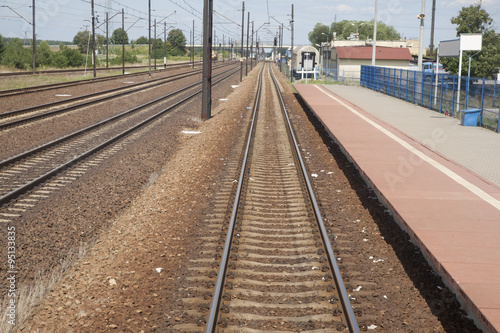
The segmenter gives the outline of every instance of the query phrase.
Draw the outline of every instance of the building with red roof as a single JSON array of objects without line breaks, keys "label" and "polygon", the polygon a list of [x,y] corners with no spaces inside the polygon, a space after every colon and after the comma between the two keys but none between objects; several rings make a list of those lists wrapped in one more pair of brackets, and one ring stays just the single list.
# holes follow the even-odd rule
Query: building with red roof
[{"label": "building with red roof", "polygon": [[[337,70],[338,75],[345,77],[359,78],[360,74],[361,65],[372,65],[372,46],[338,46],[326,51],[328,61],[323,61],[322,65],[323,69],[327,66],[329,73],[332,69]],[[407,47],[384,47],[376,46],[376,66],[395,68],[409,69],[412,58],[410,51]]]}]

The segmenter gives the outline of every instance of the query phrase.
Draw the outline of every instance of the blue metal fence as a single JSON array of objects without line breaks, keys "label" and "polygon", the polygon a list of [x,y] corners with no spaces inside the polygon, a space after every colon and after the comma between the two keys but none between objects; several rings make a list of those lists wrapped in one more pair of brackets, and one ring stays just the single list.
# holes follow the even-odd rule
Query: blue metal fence
[{"label": "blue metal fence", "polygon": [[444,73],[435,74],[430,72],[424,72],[409,70],[361,65],[360,85],[404,100],[460,119],[465,109],[480,109],[479,125],[500,132],[499,114],[500,110],[500,84],[495,80],[488,80],[481,78],[471,78],[454,76]]}]

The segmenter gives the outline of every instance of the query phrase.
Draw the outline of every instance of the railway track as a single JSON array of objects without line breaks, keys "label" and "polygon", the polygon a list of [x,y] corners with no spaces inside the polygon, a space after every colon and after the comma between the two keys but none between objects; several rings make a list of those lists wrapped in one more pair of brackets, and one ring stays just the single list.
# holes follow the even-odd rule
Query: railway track
[{"label": "railway track", "polygon": [[[155,120],[167,114],[199,94],[202,89],[197,89],[193,92],[188,92],[199,86],[201,82],[197,82],[188,86],[117,115],[26,152],[0,162],[0,206],[8,203],[74,165],[83,161],[92,155],[104,149],[138,131]],[[30,207],[30,203],[16,202],[13,208],[8,209],[14,213],[0,213],[0,219],[4,222],[8,219],[20,216],[16,211],[23,211],[26,207]],[[225,71],[214,76],[214,85],[234,75],[240,67]],[[36,199],[23,199],[26,200],[38,200],[38,197],[45,197],[47,193],[43,191],[35,195]]]},{"label": "railway track", "polygon": [[[0,131],[16,126],[35,121],[40,119],[54,116],[80,108],[86,107],[93,104],[135,93],[148,89],[166,84],[177,80],[201,74],[201,70],[194,70],[178,74],[168,77],[157,78],[146,82],[134,83],[127,86],[110,89],[82,96],[79,96],[63,100],[12,111],[0,113]],[[63,105],[68,105],[66,107],[55,109],[57,107]],[[219,66],[213,69],[219,69],[225,66]]]},{"label": "railway track", "polygon": [[[330,243],[330,237],[325,228],[300,153],[277,82],[268,66],[261,72],[253,114],[239,176],[229,221],[223,229],[227,232],[217,242],[224,245],[219,254],[221,258],[218,268],[215,281],[206,324],[205,332],[260,332],[265,331],[360,332]],[[190,330],[189,325],[179,329]],[[198,325],[203,324],[205,320],[199,320]]]},{"label": "railway track", "polygon": [[[98,82],[102,82],[112,80],[121,79],[124,77],[133,77],[147,74],[145,71],[134,73],[130,73],[122,75],[108,76],[75,81],[50,84],[30,87],[5,90],[0,90],[0,98],[43,91],[64,88]],[[169,71],[175,69],[192,66],[192,63],[181,63],[169,65],[166,69],[158,69],[154,72]],[[53,74],[74,73],[78,73],[83,71],[81,68],[76,70],[54,71],[49,71],[37,72],[37,74]],[[0,73],[0,77],[7,77],[31,75],[33,73]],[[127,69],[142,68],[145,66],[138,66],[136,67],[127,67]],[[120,69],[122,68],[120,67],[107,70]],[[99,70],[106,70],[105,68]]]}]

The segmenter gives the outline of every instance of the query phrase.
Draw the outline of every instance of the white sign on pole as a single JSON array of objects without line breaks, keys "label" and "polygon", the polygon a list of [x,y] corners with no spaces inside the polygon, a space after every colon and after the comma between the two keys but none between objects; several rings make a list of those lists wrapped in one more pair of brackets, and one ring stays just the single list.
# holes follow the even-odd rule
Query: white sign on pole
[{"label": "white sign on pole", "polygon": [[460,34],[460,49],[463,51],[480,51],[482,48],[482,34]]}]

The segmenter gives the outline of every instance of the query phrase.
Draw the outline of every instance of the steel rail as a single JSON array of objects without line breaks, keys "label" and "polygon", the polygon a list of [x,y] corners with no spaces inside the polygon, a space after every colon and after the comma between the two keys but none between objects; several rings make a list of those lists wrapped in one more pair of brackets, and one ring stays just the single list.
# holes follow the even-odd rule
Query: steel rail
[{"label": "steel rail", "polygon": [[[199,74],[201,70],[194,70],[164,78],[159,78],[149,81],[138,83],[124,87],[120,87],[76,97],[60,101],[48,103],[27,108],[0,113],[0,119],[17,116],[23,114],[37,111],[38,109],[47,108],[80,100],[99,96],[121,91],[121,93],[103,97],[99,99],[85,102],[37,115],[0,124],[0,131],[10,127],[44,118],[71,111],[72,110],[115,98],[128,94],[137,92],[146,89],[154,87]],[[221,68],[225,66],[220,66],[217,68]]]},{"label": "steel rail", "polygon": [[337,288],[342,300],[342,305],[347,322],[350,333],[360,333],[359,328],[355,318],[345,286],[343,282],[340,270],[336,262],[334,253],[329,240],[328,236],[314,192],[308,175],[306,169],[305,164],[302,158],[297,140],[293,131],[293,128],[288,115],[288,112],[278,85],[271,69],[271,76],[278,94],[282,111],[287,123],[288,127],[301,168],[302,173],[307,187],[310,200],[313,206],[316,218],[326,250],[329,263],[333,270],[335,277],[335,281]]},{"label": "steel rail", "polygon": [[[157,103],[161,101],[169,98],[181,92],[189,89],[201,83],[201,81],[199,81],[190,85],[177,90],[166,95],[150,101],[107,119],[74,132],[62,137],[49,142],[43,145],[20,154],[5,160],[0,161],[0,168],[5,167],[5,166],[16,162],[32,155],[41,151],[49,148],[77,136],[89,131],[97,128],[110,122],[131,114],[151,105]],[[220,73],[215,76],[219,76],[231,71],[231,69],[221,73]]]},{"label": "steel rail", "polygon": [[[163,110],[124,131],[93,148],[83,153],[69,161],[55,168],[18,188],[17,189],[6,194],[0,198],[0,206],[10,201],[44,182],[63,170],[77,163],[87,157],[106,147],[127,135],[148,124],[201,93],[202,89],[199,90],[177,102]],[[236,73],[239,69],[234,69],[228,74],[211,84],[215,85],[230,77]],[[184,87],[182,90],[186,90]]]},{"label": "steel rail", "polygon": [[[8,77],[9,76],[21,76],[32,75],[50,74],[54,74],[73,73],[84,72],[86,68],[78,68],[74,69],[66,69],[56,70],[38,71],[33,74],[33,71],[27,72],[12,72],[0,73],[0,77],[4,76]],[[123,66],[119,66],[121,67],[96,68],[97,71],[105,71],[122,70]],[[128,66],[124,69],[135,69],[148,68],[148,65],[138,65],[136,66]],[[191,65],[191,62],[184,62],[182,63],[178,63],[169,65],[169,67],[176,66]],[[159,70],[164,70],[164,68],[160,68]]]},{"label": "steel rail", "polygon": [[[51,84],[36,86],[21,88],[4,90],[0,90],[0,98],[23,94],[25,94],[55,89],[65,87],[69,87],[91,83],[98,82],[102,82],[110,80],[119,79],[147,74],[147,72],[141,71],[142,72],[124,74],[116,76],[103,76],[105,77],[87,79],[70,82],[55,83]],[[159,72],[168,71],[174,69],[181,68],[185,66],[189,66],[192,64],[190,63],[171,64],[167,69],[159,69],[155,71]],[[3,76],[15,76],[16,74],[6,73],[0,73],[0,77]],[[28,75],[32,72],[24,74],[18,74],[16,75]],[[12,75],[5,75],[10,74]]]},{"label": "steel rail", "polygon": [[253,113],[247,141],[236,193],[226,238],[216,283],[210,308],[210,312],[207,320],[206,333],[215,332],[216,328],[218,313],[221,300],[221,295],[225,278],[230,249],[234,233],[234,228],[243,184],[243,180],[246,170],[247,163],[255,126],[258,111],[262,85],[262,76],[265,66],[264,64],[259,74],[258,88],[254,104]]}]

